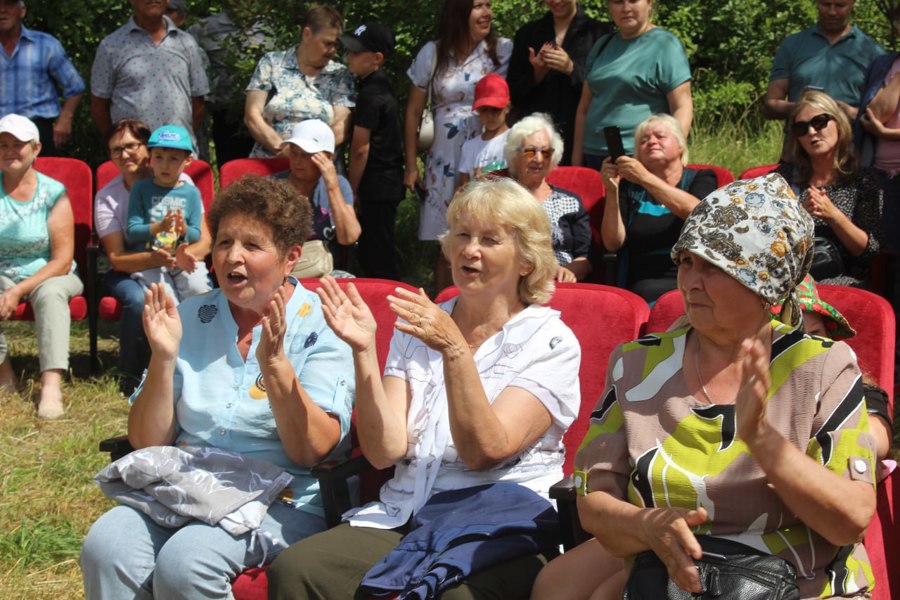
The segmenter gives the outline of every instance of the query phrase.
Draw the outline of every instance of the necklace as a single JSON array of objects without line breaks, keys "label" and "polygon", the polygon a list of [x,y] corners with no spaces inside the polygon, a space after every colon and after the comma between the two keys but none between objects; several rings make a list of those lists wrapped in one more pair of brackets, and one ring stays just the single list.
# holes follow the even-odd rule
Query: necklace
[{"label": "necklace", "polygon": [[703,382],[703,378],[701,374],[699,363],[700,349],[700,340],[698,336],[694,354],[696,375],[697,375],[702,391],[709,403],[715,404]]}]

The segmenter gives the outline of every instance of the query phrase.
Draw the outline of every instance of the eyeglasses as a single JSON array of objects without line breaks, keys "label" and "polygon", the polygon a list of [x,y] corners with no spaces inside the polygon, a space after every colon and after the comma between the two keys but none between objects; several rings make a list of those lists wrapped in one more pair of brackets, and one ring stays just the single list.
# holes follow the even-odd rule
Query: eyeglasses
[{"label": "eyeglasses", "polygon": [[822,113],[807,121],[795,121],[791,126],[791,133],[796,137],[802,137],[808,134],[810,126],[817,132],[821,131],[827,126],[829,122],[835,119],[833,116],[827,113]]},{"label": "eyeglasses", "polygon": [[112,157],[117,158],[122,157],[126,151],[130,154],[135,152],[139,148],[144,144],[137,142],[132,142],[120,146],[116,146],[110,149],[110,153]]},{"label": "eyeglasses", "polygon": [[539,153],[546,157],[552,157],[554,151],[554,147],[546,147],[528,146],[517,149],[519,153],[520,153],[528,159],[532,159]]}]

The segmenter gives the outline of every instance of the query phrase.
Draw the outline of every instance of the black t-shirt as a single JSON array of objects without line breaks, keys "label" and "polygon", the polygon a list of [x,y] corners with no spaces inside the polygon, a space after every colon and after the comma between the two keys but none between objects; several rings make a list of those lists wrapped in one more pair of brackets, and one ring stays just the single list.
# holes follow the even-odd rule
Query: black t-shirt
[{"label": "black t-shirt", "polygon": [[398,104],[387,77],[381,70],[376,70],[360,82],[359,90],[354,113],[354,125],[369,129],[371,133],[369,154],[363,176],[364,180],[384,174],[396,175],[398,171],[402,172],[404,162],[398,113]]}]

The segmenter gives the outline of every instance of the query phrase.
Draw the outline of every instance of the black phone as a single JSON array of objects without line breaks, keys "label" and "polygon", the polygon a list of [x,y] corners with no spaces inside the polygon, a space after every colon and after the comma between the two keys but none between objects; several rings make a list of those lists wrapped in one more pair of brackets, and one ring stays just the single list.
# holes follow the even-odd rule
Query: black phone
[{"label": "black phone", "polygon": [[622,140],[621,131],[617,126],[604,127],[604,135],[607,146],[609,156],[614,161],[625,154],[624,148]]}]

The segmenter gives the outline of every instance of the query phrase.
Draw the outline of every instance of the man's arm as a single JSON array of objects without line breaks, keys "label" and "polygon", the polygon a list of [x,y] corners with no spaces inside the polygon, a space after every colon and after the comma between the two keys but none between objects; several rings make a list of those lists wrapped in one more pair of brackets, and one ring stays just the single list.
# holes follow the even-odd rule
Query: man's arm
[{"label": "man's arm", "polygon": [[203,125],[203,120],[205,113],[205,102],[203,96],[196,96],[191,98],[192,118],[192,125],[195,132],[200,131]]},{"label": "man's arm", "polygon": [[91,98],[91,115],[102,137],[105,137],[112,126],[110,112],[111,102],[111,98],[102,98],[92,95]]},{"label": "man's arm", "polygon": [[787,100],[790,86],[790,79],[785,78],[781,79],[775,79],[769,82],[763,105],[763,114],[767,119],[778,120],[786,120],[789,116],[794,107],[794,103]]},{"label": "man's arm", "polygon": [[82,96],[80,93],[65,99],[62,105],[60,113],[53,126],[53,130],[54,144],[56,148],[60,148],[67,143],[71,136],[73,119],[78,105]]}]

